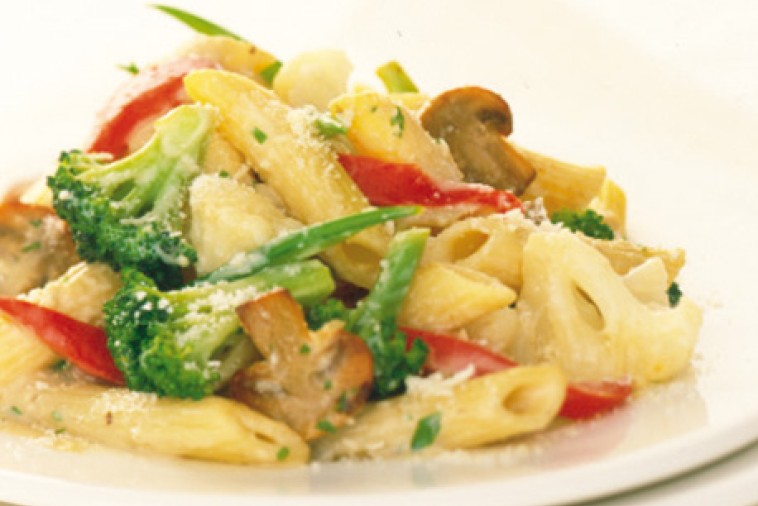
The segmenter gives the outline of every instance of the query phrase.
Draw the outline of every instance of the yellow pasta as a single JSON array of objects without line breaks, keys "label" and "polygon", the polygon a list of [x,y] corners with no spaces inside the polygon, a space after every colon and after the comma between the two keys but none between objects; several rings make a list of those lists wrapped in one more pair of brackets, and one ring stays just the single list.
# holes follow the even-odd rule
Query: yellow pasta
[{"label": "yellow pasta", "polygon": [[[240,464],[279,464],[290,465],[306,462],[309,454],[309,448],[298,435],[284,424],[270,419],[236,402],[218,397],[208,397],[198,401],[160,398],[155,395],[79,382],[65,383],[53,374],[40,373],[5,386],[0,393],[1,408],[4,413],[14,413],[19,421],[43,428],[87,438],[91,441],[116,447],[148,450],[172,456],[195,458]],[[285,459],[277,458],[283,448],[287,449]]]},{"label": "yellow pasta", "polygon": [[[359,212],[368,206],[366,199],[336,160],[336,155],[315,133],[305,114],[288,107],[269,91],[242,76],[215,70],[202,70],[194,72],[185,78],[185,85],[192,99],[217,106],[223,118],[221,128],[226,137],[242,152],[261,177],[280,195],[291,214],[302,222],[309,224]],[[360,286],[370,286],[377,274],[379,261],[385,252],[389,236],[385,228],[375,227],[360,234],[325,253],[325,258],[342,277]]]},{"label": "yellow pasta", "polygon": [[523,247],[529,234],[534,227],[520,218],[512,218],[501,215],[491,215],[486,217],[472,217],[455,223],[430,240],[424,259],[426,261],[437,261],[453,263],[476,270],[494,277],[517,291],[521,285],[521,260]]},{"label": "yellow pasta", "polygon": [[496,279],[469,268],[444,263],[432,262],[418,268],[398,318],[402,325],[424,329],[445,330],[458,329],[488,313],[507,306],[515,301],[516,293]]},{"label": "yellow pasta", "polygon": [[512,356],[510,349],[518,338],[520,331],[520,324],[518,312],[513,308],[509,307],[505,307],[486,314],[475,320],[468,323],[464,328],[470,340],[483,345],[496,352],[508,356]]},{"label": "yellow pasta", "polygon": [[512,348],[516,359],[525,363],[553,362],[559,365],[572,380],[596,380],[631,376],[638,384],[668,380],[678,374],[689,364],[701,322],[701,310],[685,296],[675,308],[649,305],[635,297],[604,256],[569,232],[551,233],[538,232],[531,235],[524,250],[523,287],[518,304],[523,332]]},{"label": "yellow pasta", "polygon": [[424,130],[420,122],[412,113],[386,96],[378,93],[366,91],[356,94],[345,95],[330,103],[330,111],[349,126],[347,136],[358,154],[375,157],[386,161],[417,164],[428,174],[440,180],[462,181],[462,175],[445,144],[437,142]]},{"label": "yellow pasta", "polygon": [[564,400],[566,381],[558,367],[545,366],[519,367],[469,380],[451,387],[440,386],[437,390],[416,394],[412,393],[370,405],[356,419],[356,423],[315,442],[314,453],[317,458],[334,459],[349,457],[387,457],[405,454],[411,452],[411,442],[418,423],[423,418],[435,414],[439,416],[439,434],[425,451],[430,452],[475,447],[499,442],[511,437],[544,429],[555,417]]},{"label": "yellow pasta", "polygon": [[273,65],[277,63],[277,59],[271,54],[245,41],[237,40],[223,36],[208,36],[200,35],[187,44],[179,48],[177,55],[181,57],[190,57],[206,59],[216,62],[225,70],[241,74],[256,81],[263,86],[272,84],[260,74]]},{"label": "yellow pasta", "polygon": [[[64,275],[41,288],[33,290],[21,298],[66,314],[74,318],[92,324],[103,325],[102,305],[111,298],[120,285],[120,279],[111,269],[102,264],[92,264],[80,263],[71,267]],[[0,312],[0,386],[6,385],[20,376],[52,365],[59,358],[31,330],[9,318]]]},{"label": "yellow pasta", "polygon": [[617,237],[624,237],[626,234],[626,197],[624,191],[620,186],[610,179],[606,178],[601,187],[598,195],[590,202],[589,207],[597,212],[602,216],[604,221],[613,229]]},{"label": "yellow pasta", "polygon": [[562,209],[583,210],[599,194],[606,177],[605,167],[597,166],[581,166],[561,161],[517,146],[519,151],[535,169],[537,175],[524,193],[523,198],[529,200],[542,197],[546,210],[550,213]]}]

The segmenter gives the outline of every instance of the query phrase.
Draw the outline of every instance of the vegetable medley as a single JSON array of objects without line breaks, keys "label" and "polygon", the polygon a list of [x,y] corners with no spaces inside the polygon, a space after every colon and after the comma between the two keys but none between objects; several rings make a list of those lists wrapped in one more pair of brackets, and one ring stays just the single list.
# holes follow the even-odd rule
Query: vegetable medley
[{"label": "vegetable medley", "polygon": [[382,457],[498,444],[513,436],[547,430],[559,418],[583,420],[620,408],[634,392],[675,377],[688,367],[701,323],[700,309],[682,293],[676,279],[685,259],[683,250],[641,246],[626,239],[625,192],[599,167],[576,166],[528,150],[512,142],[513,118],[509,105],[497,92],[468,85],[429,98],[397,61],[376,69],[385,91],[349,82],[351,63],[341,51],[312,51],[283,62],[242,37],[196,15],[168,6],[155,7],[198,32],[196,38],[172,57],[150,66],[123,65],[129,80],[105,108],[90,144],[62,153],[51,176],[8,194],[0,207],[0,344],[0,417],[114,446],[151,449],[174,455],[238,463],[298,464],[313,459]]}]

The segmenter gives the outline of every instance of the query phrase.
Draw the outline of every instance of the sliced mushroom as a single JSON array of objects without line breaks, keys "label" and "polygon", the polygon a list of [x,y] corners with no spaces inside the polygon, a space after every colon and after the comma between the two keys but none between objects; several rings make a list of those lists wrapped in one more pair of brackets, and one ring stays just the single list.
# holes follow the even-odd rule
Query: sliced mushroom
[{"label": "sliced mushroom", "polygon": [[468,181],[487,184],[496,188],[511,190],[519,196],[534,178],[536,174],[529,162],[512,146],[504,139],[512,132],[512,117],[510,109],[506,101],[494,92],[478,87],[471,86],[450,90],[436,97],[423,112],[421,119],[424,128],[433,136],[446,141],[456,162]]},{"label": "sliced mushroom", "polygon": [[279,289],[265,294],[240,306],[237,311],[243,326],[265,359],[236,374],[230,386],[230,393],[234,398],[271,417],[286,423],[307,440],[312,440],[346,423],[365,402],[370,391],[373,375],[373,363],[369,349],[360,338],[344,330],[340,322],[332,322],[315,332],[309,331],[301,308],[287,291]]},{"label": "sliced mushroom", "polygon": [[0,204],[0,296],[14,296],[28,291],[62,275],[69,267],[78,261],[74,246],[65,223],[46,207],[27,205],[15,202]]}]

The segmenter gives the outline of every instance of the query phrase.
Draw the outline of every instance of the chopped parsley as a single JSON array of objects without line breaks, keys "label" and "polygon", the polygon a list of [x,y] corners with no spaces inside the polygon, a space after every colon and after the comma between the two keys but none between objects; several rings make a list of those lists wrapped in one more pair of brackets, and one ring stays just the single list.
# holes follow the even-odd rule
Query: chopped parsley
[{"label": "chopped parsley", "polygon": [[261,144],[265,143],[268,137],[266,133],[259,128],[255,126],[252,133],[254,137],[259,144]]},{"label": "chopped parsley", "polygon": [[57,435],[60,435],[66,432],[66,428],[58,428],[53,432]]},{"label": "chopped parsley", "polygon": [[52,371],[61,372],[69,370],[71,367],[71,363],[65,359],[60,359],[51,366]]},{"label": "chopped parsley", "polygon": [[315,121],[316,128],[321,135],[327,139],[339,135],[343,135],[348,132],[348,128],[337,119],[329,115],[321,115]]},{"label": "chopped parsley", "polygon": [[323,432],[332,433],[336,432],[336,429],[332,423],[327,420],[323,419],[317,422],[316,427]]},{"label": "chopped parsley", "polygon": [[30,224],[35,228],[37,228],[41,226],[42,222],[42,220],[38,218],[37,218],[30,220]]},{"label": "chopped parsley", "polygon": [[400,107],[398,106],[395,113],[390,120],[390,125],[395,127],[399,130],[394,134],[398,137],[402,137],[404,132],[405,124],[405,118],[402,111]]},{"label": "chopped parsley", "polygon": [[225,170],[223,170],[218,173],[218,175],[219,177],[224,178],[229,178],[230,176],[229,172]]},{"label": "chopped parsley", "polygon": [[332,389],[333,385],[332,380],[330,379],[326,379],[323,386],[324,390],[328,391]]},{"label": "chopped parsley", "polygon": [[11,405],[10,411],[14,414],[18,416],[22,415],[22,410],[17,406],[13,405],[12,407]]},{"label": "chopped parsley", "polygon": [[286,459],[289,455],[290,454],[290,450],[288,447],[284,446],[279,449],[276,455],[277,462],[278,461],[282,461]]},{"label": "chopped parsley", "polygon": [[567,209],[563,209],[552,213],[551,220],[552,223],[560,223],[573,232],[581,232],[589,237],[605,240],[610,240],[614,239],[614,231],[604,221],[602,216],[591,209],[587,209],[583,211],[575,211]]},{"label": "chopped parsley", "polygon": [[667,294],[669,302],[671,307],[677,306],[683,294],[677,282],[672,282],[667,290]]},{"label": "chopped parsley", "polygon": [[441,412],[435,412],[419,420],[411,440],[411,448],[414,452],[425,448],[431,445],[435,440],[440,430],[441,424]]},{"label": "chopped parsley", "polygon": [[54,410],[51,414],[51,418],[55,421],[57,422],[61,422],[63,420],[63,416],[62,415],[58,410]]},{"label": "chopped parsley", "polygon": [[259,75],[264,81],[268,86],[272,86],[275,78],[279,71],[284,64],[280,61],[276,61],[259,72]]},{"label": "chopped parsley", "polygon": [[118,65],[118,68],[129,73],[134,75],[139,74],[140,70],[137,65],[133,62],[131,62],[131,63],[123,65]]},{"label": "chopped parsley", "polygon": [[340,396],[337,401],[337,405],[336,406],[337,412],[342,413],[347,413],[349,406],[349,398],[348,394],[345,390]]},{"label": "chopped parsley", "polygon": [[25,252],[23,253],[39,250],[41,247],[41,243],[40,241],[36,241],[34,242],[26,245],[22,248],[22,252]]},{"label": "chopped parsley", "polygon": [[311,350],[310,346],[306,343],[303,343],[299,349],[299,353],[303,355],[306,355],[310,353],[312,351]]}]

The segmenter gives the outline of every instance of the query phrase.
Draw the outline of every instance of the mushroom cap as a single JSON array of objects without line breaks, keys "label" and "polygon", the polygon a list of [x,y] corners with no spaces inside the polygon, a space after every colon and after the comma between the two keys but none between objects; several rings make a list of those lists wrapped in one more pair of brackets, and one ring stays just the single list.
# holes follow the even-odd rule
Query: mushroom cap
[{"label": "mushroom cap", "polygon": [[511,190],[518,195],[522,193],[537,174],[527,160],[506,141],[505,137],[511,134],[513,127],[512,115],[508,103],[499,95],[482,87],[469,86],[450,90],[434,98],[421,115],[421,120],[424,127],[431,135],[446,141],[455,160],[467,181],[483,183],[499,189]]}]

